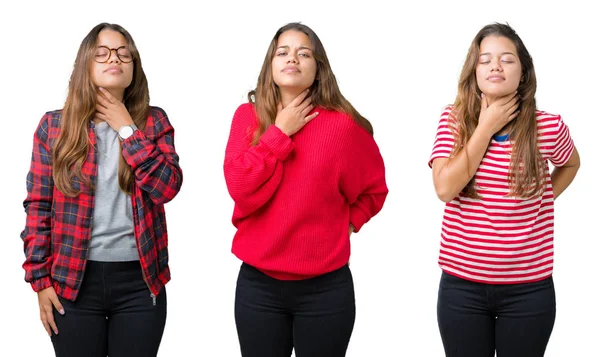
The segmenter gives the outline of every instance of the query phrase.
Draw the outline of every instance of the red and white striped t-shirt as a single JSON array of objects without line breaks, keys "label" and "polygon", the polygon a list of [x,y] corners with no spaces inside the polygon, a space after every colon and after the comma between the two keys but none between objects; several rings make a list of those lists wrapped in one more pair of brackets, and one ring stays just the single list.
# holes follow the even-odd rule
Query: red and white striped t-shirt
[{"label": "red and white striped t-shirt", "polygon": [[[541,280],[552,275],[553,263],[554,198],[548,164],[548,160],[555,166],[563,166],[569,159],[575,148],[568,129],[560,116],[537,110],[536,115],[538,127],[538,146],[545,163],[546,186],[543,195],[534,198],[522,199],[509,196],[509,170],[512,144],[510,140],[503,141],[497,137],[492,138],[490,145],[475,175],[476,187],[479,199],[468,198],[461,193],[446,205],[443,218],[439,264],[445,272],[472,281],[495,284],[522,283]],[[455,139],[450,131],[452,106],[447,106],[442,113],[429,163],[430,167],[436,158],[449,158]]]}]

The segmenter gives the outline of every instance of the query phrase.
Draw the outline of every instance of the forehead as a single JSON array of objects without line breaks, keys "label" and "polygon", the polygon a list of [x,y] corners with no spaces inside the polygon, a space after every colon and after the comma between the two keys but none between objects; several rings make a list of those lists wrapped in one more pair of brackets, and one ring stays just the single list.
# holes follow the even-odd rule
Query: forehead
[{"label": "forehead", "polygon": [[289,30],[282,33],[279,37],[277,43],[277,47],[283,46],[296,47],[306,47],[311,48],[310,38],[304,33],[299,31],[293,30]]},{"label": "forehead", "polygon": [[492,35],[486,37],[481,41],[480,48],[480,53],[492,53],[490,54],[499,53],[510,52],[517,55],[516,45],[508,38],[503,36]]},{"label": "forehead", "polygon": [[116,48],[118,47],[127,45],[127,42],[124,36],[119,32],[109,29],[103,29],[99,34],[97,40],[97,45],[100,46],[100,45],[105,46],[112,48]]}]

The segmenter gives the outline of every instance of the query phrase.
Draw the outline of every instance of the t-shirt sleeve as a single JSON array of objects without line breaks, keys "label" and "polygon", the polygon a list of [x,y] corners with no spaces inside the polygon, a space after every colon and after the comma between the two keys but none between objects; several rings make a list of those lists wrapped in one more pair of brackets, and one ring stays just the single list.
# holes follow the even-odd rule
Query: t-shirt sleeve
[{"label": "t-shirt sleeve", "polygon": [[452,111],[452,107],[448,105],[444,110],[441,115],[437,129],[437,131],[432,151],[428,164],[431,169],[434,160],[438,158],[449,158],[454,145],[454,138],[453,134],[451,130],[450,115]]},{"label": "t-shirt sleeve", "polygon": [[556,135],[555,139],[553,143],[552,153],[550,157],[550,161],[555,167],[559,167],[564,165],[570,158],[574,150],[574,144],[567,126],[563,121],[562,117],[558,116],[556,127]]}]

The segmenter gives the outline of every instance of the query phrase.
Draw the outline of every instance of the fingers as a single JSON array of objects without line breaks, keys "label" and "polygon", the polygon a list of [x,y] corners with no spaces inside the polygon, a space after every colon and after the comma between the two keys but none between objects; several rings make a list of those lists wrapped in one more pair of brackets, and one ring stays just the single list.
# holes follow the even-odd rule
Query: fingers
[{"label": "fingers", "polygon": [[307,97],[298,107],[298,109],[300,113],[303,113],[306,108],[310,106],[311,106],[312,100],[310,97]]},{"label": "fingers", "polygon": [[300,93],[289,105],[298,107],[304,100],[308,94],[309,93],[309,89],[306,89],[306,90]]},{"label": "fingers", "polygon": [[97,100],[96,109],[101,108],[102,111],[106,111],[109,107],[111,104],[106,98],[99,94],[97,96]]},{"label": "fingers", "polygon": [[50,297],[52,304],[57,311],[62,315],[66,314],[65,313],[64,309],[57,295],[55,293],[54,295]]},{"label": "fingers", "polygon": [[500,98],[498,101],[500,105],[501,106],[505,106],[507,105],[512,106],[512,105],[508,105],[514,100],[518,101],[519,99],[518,93],[516,90],[514,93],[510,93]]},{"label": "fingers", "polygon": [[49,300],[47,302],[40,306],[41,319],[44,326],[50,337],[51,335],[51,331],[54,331],[55,334],[58,334],[58,329],[54,320],[53,311],[53,307]]},{"label": "fingers", "polygon": [[516,118],[519,115],[520,111],[521,110],[518,110],[516,111],[512,114],[509,116],[509,122]]},{"label": "fingers", "polygon": [[513,105],[508,108],[507,113],[511,114],[518,110],[520,103],[517,101],[514,102],[514,103],[511,101],[512,104]]},{"label": "fingers", "polygon": [[109,91],[102,87],[99,87],[100,93],[105,97],[108,102],[112,104],[115,103],[116,98],[112,95]]},{"label": "fingers", "polygon": [[302,117],[306,117],[314,107],[314,105],[310,104],[311,105],[306,106],[300,113]]},{"label": "fingers", "polygon": [[40,307],[40,318],[45,329],[49,337],[50,336],[52,335],[50,327],[47,320],[46,314],[42,307]]},{"label": "fingers", "polygon": [[103,121],[108,121],[108,115],[107,117],[104,113],[97,111],[93,117]]},{"label": "fingers", "polygon": [[318,116],[319,112],[316,112],[308,116],[304,119],[306,124],[307,123],[309,122]]},{"label": "fingers", "polygon": [[107,112],[107,108],[102,106],[103,105],[97,104],[96,107],[97,112],[99,113],[106,114]]},{"label": "fingers", "polygon": [[488,108],[487,99],[485,95],[486,94],[481,93],[481,111],[483,111]]},{"label": "fingers", "polygon": [[278,102],[277,107],[277,113],[281,112],[283,110],[283,106],[281,102]]}]

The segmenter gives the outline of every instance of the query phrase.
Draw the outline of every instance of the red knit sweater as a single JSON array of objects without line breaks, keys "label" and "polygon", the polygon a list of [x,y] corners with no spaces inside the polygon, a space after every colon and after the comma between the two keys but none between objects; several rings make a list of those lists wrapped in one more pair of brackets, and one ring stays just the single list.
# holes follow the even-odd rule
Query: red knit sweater
[{"label": "red knit sweater", "polygon": [[227,187],[235,203],[232,221],[237,230],[231,250],[238,258],[277,279],[290,280],[310,278],[338,269],[348,262],[350,254],[349,223],[358,232],[367,221],[381,210],[388,192],[383,161],[373,137],[347,114],[315,108],[320,114],[290,138],[274,125],[269,127],[254,147],[251,143],[258,122],[252,103],[240,105],[234,116],[225,155],[224,170]]}]

